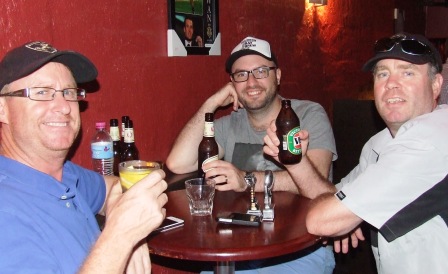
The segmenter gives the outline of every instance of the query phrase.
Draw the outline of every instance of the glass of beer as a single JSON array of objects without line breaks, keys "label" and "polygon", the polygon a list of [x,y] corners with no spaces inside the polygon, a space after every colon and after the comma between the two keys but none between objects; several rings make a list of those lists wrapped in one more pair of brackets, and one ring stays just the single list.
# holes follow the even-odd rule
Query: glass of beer
[{"label": "glass of beer", "polygon": [[136,160],[130,160],[132,161],[127,161],[119,163],[119,172],[121,187],[122,185],[123,192],[127,190],[134,185],[134,184],[142,179],[153,171],[161,168],[159,163],[150,161]]}]

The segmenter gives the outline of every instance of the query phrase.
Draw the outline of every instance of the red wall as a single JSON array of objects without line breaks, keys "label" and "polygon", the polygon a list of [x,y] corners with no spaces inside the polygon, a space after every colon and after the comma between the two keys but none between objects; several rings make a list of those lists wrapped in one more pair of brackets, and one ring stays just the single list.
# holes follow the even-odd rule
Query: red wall
[{"label": "red wall", "polygon": [[238,42],[250,35],[269,40],[278,57],[283,77],[280,91],[283,96],[318,101],[330,112],[333,99],[356,98],[361,90],[370,82],[370,76],[360,71],[360,67],[371,54],[372,43],[380,37],[393,33],[393,1],[385,0],[329,0],[329,6],[316,8],[307,4],[302,0],[263,0],[219,1],[220,31],[222,39],[222,56],[167,57],[167,1],[143,0],[128,1],[82,0],[72,1],[16,0],[2,2],[0,12],[0,57],[11,47],[33,40],[44,40],[61,49],[73,49],[87,55],[97,66],[100,73],[98,79],[98,91],[87,95],[88,107],[81,115],[83,121],[82,134],[72,160],[86,167],[91,167],[89,142],[94,130],[95,121],[119,118],[127,113],[134,122],[136,143],[143,159],[164,160],[168,154],[176,135],[205,99],[228,81],[223,65],[229,53]]}]

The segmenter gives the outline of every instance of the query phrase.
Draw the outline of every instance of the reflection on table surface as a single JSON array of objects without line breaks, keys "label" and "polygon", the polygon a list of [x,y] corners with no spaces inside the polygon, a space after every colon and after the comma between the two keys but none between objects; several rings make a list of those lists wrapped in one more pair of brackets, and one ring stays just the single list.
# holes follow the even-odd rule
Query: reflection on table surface
[{"label": "reflection on table surface", "polygon": [[164,165],[163,170],[164,170],[166,174],[165,180],[168,184],[168,187],[167,192],[177,190],[184,189],[185,187],[184,182],[189,179],[192,178],[196,177],[196,171],[194,172],[183,174],[176,174],[172,172]]},{"label": "reflection on table surface", "polygon": [[[171,231],[148,237],[148,242],[151,253],[171,258],[202,261],[234,261],[260,259],[291,253],[313,245],[317,240],[316,236],[309,234],[306,229],[305,224],[306,209],[309,199],[291,193],[283,192],[274,192],[275,214],[275,222],[263,222],[260,227],[250,227],[219,224],[215,221],[218,215],[233,212],[246,212],[249,206],[250,196],[248,192],[217,192],[214,201],[214,207],[212,216],[200,217],[190,215],[187,198],[184,189],[168,192],[169,201],[166,206],[168,216],[174,216],[185,220],[184,226]],[[263,193],[256,193],[257,198],[263,207]]]}]

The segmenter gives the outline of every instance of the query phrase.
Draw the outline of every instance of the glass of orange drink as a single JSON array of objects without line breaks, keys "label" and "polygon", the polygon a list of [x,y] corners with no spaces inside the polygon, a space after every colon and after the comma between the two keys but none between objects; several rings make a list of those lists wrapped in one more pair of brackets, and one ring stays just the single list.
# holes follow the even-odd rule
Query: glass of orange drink
[{"label": "glass of orange drink", "polygon": [[135,184],[153,171],[161,168],[160,164],[157,162],[138,160],[130,160],[132,161],[127,161],[119,163],[119,171],[120,181],[123,191],[123,192],[127,190]]}]

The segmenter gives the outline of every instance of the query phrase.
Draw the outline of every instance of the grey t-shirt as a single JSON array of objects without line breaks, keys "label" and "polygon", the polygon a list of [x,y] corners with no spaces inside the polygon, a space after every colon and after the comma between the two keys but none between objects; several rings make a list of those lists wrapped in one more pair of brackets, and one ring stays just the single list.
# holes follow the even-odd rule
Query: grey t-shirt
[{"label": "grey t-shirt", "polygon": [[[274,161],[267,158],[269,156],[263,155],[262,147],[264,143],[263,139],[267,131],[256,131],[250,126],[246,109],[239,109],[238,112],[234,112],[215,121],[215,137],[217,142],[224,150],[224,160],[230,162],[240,169],[250,171],[261,171],[269,169],[274,170],[279,170],[282,168]],[[310,134],[310,138],[309,149],[327,149],[333,153],[333,161],[337,159],[336,147],[333,132],[327,114],[321,105],[317,103],[309,101],[291,99],[291,105],[301,122],[301,129],[306,129]],[[330,179],[332,178],[332,174],[330,174]]]}]

